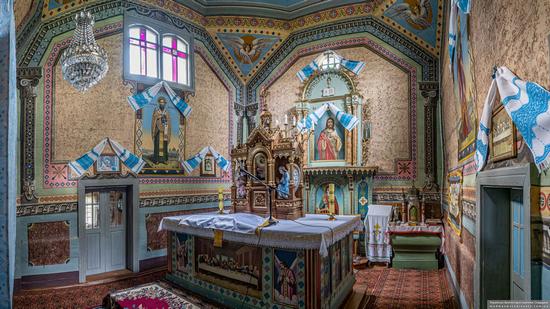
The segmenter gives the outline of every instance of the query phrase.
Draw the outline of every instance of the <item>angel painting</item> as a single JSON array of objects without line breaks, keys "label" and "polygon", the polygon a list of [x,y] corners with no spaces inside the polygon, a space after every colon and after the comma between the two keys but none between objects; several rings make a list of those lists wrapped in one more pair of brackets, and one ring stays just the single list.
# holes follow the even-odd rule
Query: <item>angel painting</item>
[{"label": "angel painting", "polygon": [[296,275],[298,272],[298,260],[296,252],[279,250],[274,250],[274,257],[275,261],[274,266],[274,277],[275,281],[274,286],[274,294],[273,296],[276,302],[294,306],[298,306],[298,293],[297,288],[298,284]]},{"label": "angel painting", "polygon": [[232,48],[236,58],[240,63],[245,64],[251,64],[257,61],[262,53],[265,47],[270,47],[271,43],[274,42],[275,38],[259,38],[249,35],[243,36],[228,36],[226,39],[226,43]]},{"label": "angel painting", "polygon": [[403,3],[398,3],[394,5],[388,9],[388,16],[393,18],[394,17],[399,17],[406,21],[409,25],[416,29],[421,30],[427,29],[431,26],[433,18],[433,14],[431,4],[431,0],[403,0]]}]

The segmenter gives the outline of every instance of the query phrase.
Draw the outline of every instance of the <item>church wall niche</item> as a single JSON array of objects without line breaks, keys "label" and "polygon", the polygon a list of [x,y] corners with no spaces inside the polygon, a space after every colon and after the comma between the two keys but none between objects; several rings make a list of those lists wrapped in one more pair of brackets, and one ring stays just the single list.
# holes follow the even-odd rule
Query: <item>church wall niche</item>
[{"label": "church wall niche", "polygon": [[[536,1],[532,5],[526,6],[511,0],[503,1],[486,1],[473,3],[469,17],[469,44],[474,63],[475,88],[474,92],[476,113],[478,121],[481,115],[485,98],[490,85],[493,66],[506,66],[522,79],[534,81],[548,89],[550,85],[550,46],[547,41],[550,31],[550,20],[546,17],[550,12],[550,4],[546,1]],[[444,175],[458,168],[464,170],[463,204],[464,210],[463,221],[476,223],[476,208],[475,169],[473,160],[461,165],[458,161],[458,125],[456,116],[461,110],[453,92],[453,77],[449,69],[448,39],[445,34],[442,39],[444,43],[441,49],[441,98],[443,134]],[[542,239],[547,238],[550,227],[550,212],[546,212],[547,201],[544,192],[548,191],[549,176],[543,174],[536,177],[535,183],[540,182],[531,193],[531,205],[540,205],[532,208],[531,220],[532,232],[531,247],[540,252],[531,252],[533,265],[541,265],[538,270],[532,269],[532,279],[542,281],[542,299],[549,299],[550,275],[550,259],[544,260],[545,252],[550,252],[550,242],[540,243]],[[472,226],[465,223],[461,237],[450,237],[446,239],[447,248],[457,252],[449,257],[449,262],[457,277],[461,292],[465,295],[467,306],[473,306],[474,296],[473,278],[465,277],[474,267],[476,254],[474,245],[463,245],[471,240],[475,244],[476,232]],[[532,161],[532,156],[518,134],[517,149],[517,157],[497,162],[488,162],[485,169],[499,168],[525,164]],[[445,11],[448,20],[448,4]],[[536,271],[541,279],[535,279]],[[442,188],[443,192],[448,192],[448,188]],[[487,24],[487,20],[494,21]]]},{"label": "church wall niche", "polygon": [[[395,173],[396,159],[408,158],[410,154],[410,147],[411,141],[410,137],[409,108],[409,78],[406,73],[376,53],[364,47],[335,49],[337,53],[348,59],[360,60],[366,63],[365,68],[356,78],[358,93],[363,96],[363,101],[370,105],[372,138],[369,142],[372,149],[377,149],[377,151],[370,151],[368,159],[369,165],[379,166],[379,173]],[[312,61],[319,53],[315,53],[300,58],[291,66],[274,82],[266,88],[270,95],[265,98],[273,117],[282,123],[282,118],[301,98],[300,88],[301,84],[295,73]]]}]

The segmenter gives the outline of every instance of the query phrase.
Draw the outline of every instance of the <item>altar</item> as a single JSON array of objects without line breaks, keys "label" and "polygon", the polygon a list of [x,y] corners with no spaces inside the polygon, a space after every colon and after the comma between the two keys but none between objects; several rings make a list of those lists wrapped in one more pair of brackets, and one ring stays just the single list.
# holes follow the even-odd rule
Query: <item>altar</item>
[{"label": "altar", "polygon": [[211,213],[205,214],[164,217],[159,228],[169,231],[168,264],[168,280],[186,289],[201,295],[213,301],[232,308],[337,308],[343,304],[352,290],[355,281],[352,268],[352,232],[361,228],[360,216],[335,216],[336,220],[327,220],[327,215],[307,215],[296,220],[279,220],[277,224],[262,228],[254,228],[265,219],[253,214],[221,214]]}]

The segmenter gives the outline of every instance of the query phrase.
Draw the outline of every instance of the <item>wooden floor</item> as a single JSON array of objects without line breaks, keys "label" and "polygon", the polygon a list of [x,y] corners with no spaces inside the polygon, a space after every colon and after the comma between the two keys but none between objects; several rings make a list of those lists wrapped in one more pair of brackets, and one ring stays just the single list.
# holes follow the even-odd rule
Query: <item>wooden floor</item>
[{"label": "wooden floor", "polygon": [[[376,266],[355,271],[356,282],[353,291],[344,307],[348,309],[362,308],[459,308],[445,269],[430,271],[408,270],[401,270],[379,266]],[[166,272],[165,267],[138,274],[127,272],[118,272],[89,277],[86,283],[63,287],[18,291],[14,297],[14,308],[94,308],[101,305],[108,294],[114,291],[162,279]]]}]

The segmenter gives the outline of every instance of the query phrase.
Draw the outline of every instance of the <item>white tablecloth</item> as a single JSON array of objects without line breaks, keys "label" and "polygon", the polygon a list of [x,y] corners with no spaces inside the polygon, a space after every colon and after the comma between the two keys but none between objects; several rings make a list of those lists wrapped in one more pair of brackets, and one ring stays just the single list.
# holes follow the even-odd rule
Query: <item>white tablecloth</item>
[{"label": "white tablecloth", "polygon": [[309,214],[296,220],[279,220],[277,224],[261,229],[259,233],[250,232],[251,225],[265,221],[265,218],[251,214],[241,213],[220,215],[216,213],[206,213],[202,214],[164,217],[159,226],[159,230],[166,230],[204,237],[213,238],[213,229],[224,231],[223,236],[224,240],[261,246],[292,249],[317,249],[323,257],[328,255],[328,247],[361,227],[361,220],[359,216],[335,216],[337,220],[329,221],[327,215]]},{"label": "white tablecloth", "polygon": [[365,238],[366,254],[369,261],[376,262],[385,262],[389,263],[391,260],[392,249],[390,244],[390,240],[388,236],[387,231],[392,210],[392,206],[384,205],[369,205],[368,211],[364,222],[366,234]]}]

